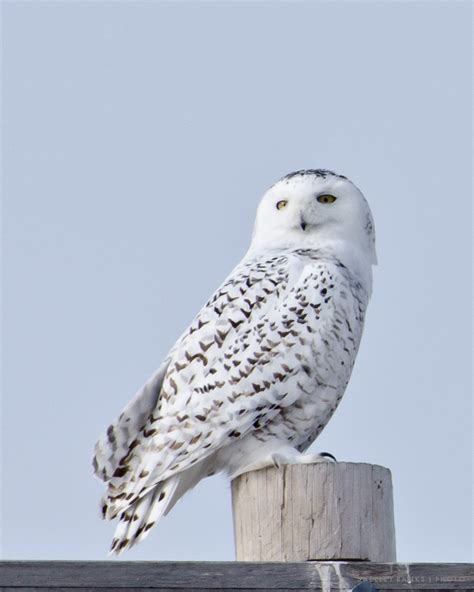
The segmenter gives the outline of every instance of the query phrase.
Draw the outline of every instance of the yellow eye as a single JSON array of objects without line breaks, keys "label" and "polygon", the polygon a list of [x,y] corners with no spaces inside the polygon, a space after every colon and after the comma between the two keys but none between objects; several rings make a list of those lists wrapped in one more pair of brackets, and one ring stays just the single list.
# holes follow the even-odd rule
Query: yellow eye
[{"label": "yellow eye", "polygon": [[288,205],[288,201],[286,200],[282,200],[278,202],[277,201],[276,208],[279,210],[283,209]]},{"label": "yellow eye", "polygon": [[320,203],[327,204],[331,204],[335,202],[337,198],[334,196],[329,194],[325,194],[317,197],[317,201]]}]

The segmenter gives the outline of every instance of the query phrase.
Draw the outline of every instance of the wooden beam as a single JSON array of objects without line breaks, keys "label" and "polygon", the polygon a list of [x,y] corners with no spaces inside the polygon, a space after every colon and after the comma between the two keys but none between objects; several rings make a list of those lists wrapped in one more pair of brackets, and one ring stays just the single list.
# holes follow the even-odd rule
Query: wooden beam
[{"label": "wooden beam", "polygon": [[392,562],[396,560],[392,483],[390,471],[384,467],[364,463],[330,462],[321,462],[312,464],[296,464],[250,472],[237,477],[232,483],[235,545],[237,559],[245,561],[297,561],[316,560]]},{"label": "wooden beam", "polygon": [[201,592],[205,590],[248,591],[266,592],[272,590],[327,592],[336,590],[349,591],[362,582],[369,581],[379,590],[474,590],[474,568],[472,564],[407,564],[348,562],[253,563],[241,562],[145,562],[115,561],[93,562],[65,561],[0,561],[0,589],[4,592],[81,592],[97,590],[124,592],[138,592],[142,590],[152,592]]}]

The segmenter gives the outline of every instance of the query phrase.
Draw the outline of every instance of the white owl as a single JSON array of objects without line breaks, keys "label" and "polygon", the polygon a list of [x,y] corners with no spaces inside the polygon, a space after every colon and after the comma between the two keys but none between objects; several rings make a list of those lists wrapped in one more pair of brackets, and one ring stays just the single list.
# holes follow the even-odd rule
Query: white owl
[{"label": "white owl", "polygon": [[205,477],[224,470],[232,477],[250,470],[276,464],[316,461],[317,455],[303,453],[327,424],[347,386],[359,345],[372,283],[372,265],[376,263],[374,226],[369,206],[359,189],[345,177],[323,169],[293,172],[274,184],[261,199],[249,251],[218,290],[211,297],[153,375],[96,444],[93,464],[96,475],[107,483],[107,490],[100,504],[104,519],[119,519],[111,551],[117,554],[142,540],[161,516],[169,512],[178,499]]}]

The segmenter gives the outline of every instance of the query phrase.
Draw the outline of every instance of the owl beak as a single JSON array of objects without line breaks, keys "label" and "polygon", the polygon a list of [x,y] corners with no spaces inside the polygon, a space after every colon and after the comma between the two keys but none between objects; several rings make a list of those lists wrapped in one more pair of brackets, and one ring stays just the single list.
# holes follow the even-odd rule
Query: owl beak
[{"label": "owl beak", "polygon": [[300,227],[304,232],[308,224],[307,223],[302,215],[301,214],[300,221]]}]

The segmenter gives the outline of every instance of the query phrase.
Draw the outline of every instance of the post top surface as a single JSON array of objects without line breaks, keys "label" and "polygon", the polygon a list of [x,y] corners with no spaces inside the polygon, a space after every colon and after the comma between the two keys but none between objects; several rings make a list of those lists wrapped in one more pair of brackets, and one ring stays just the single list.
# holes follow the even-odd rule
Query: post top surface
[{"label": "post top surface", "polygon": [[343,471],[350,470],[354,471],[359,469],[362,470],[375,469],[378,471],[385,472],[391,476],[391,471],[389,468],[382,465],[364,462],[344,461],[339,461],[335,462],[331,461],[320,461],[322,462],[306,463],[300,463],[286,464],[279,467],[268,467],[244,473],[236,477],[234,481],[246,475],[261,473],[268,471],[280,471],[284,470],[301,471],[307,471],[309,468],[318,470]]}]

